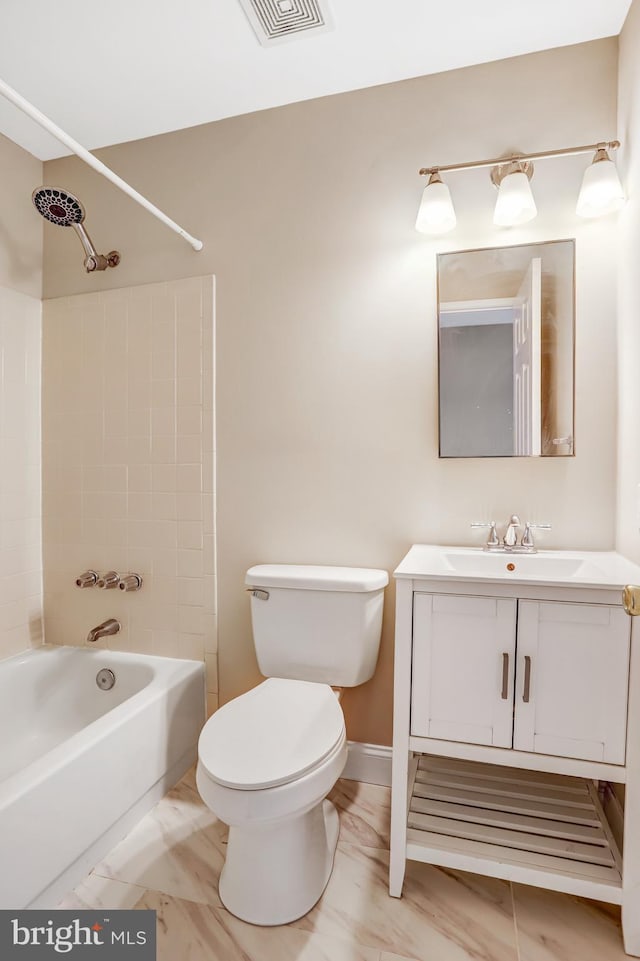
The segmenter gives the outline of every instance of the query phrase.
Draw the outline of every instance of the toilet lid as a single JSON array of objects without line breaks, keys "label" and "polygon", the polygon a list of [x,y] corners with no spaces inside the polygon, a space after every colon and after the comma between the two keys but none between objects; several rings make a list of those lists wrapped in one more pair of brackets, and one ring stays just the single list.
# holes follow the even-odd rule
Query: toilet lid
[{"label": "toilet lid", "polygon": [[206,723],[201,733],[198,746],[199,760],[213,780],[225,786],[247,790],[263,789],[290,782],[318,765],[335,747],[344,734],[344,717],[337,697],[328,685],[306,681],[270,678],[255,688],[224,705]]}]

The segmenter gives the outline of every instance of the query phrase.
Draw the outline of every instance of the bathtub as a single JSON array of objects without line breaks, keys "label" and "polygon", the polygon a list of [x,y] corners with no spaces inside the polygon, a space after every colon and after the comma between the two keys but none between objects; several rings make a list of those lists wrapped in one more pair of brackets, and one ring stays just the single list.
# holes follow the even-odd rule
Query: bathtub
[{"label": "bathtub", "polygon": [[[46,646],[0,661],[0,909],[33,907],[52,908],[104,856],[195,762],[197,755],[197,739],[205,718],[204,665],[200,662],[82,648]],[[110,691],[98,688],[95,677],[101,668],[110,668],[117,681]]]}]

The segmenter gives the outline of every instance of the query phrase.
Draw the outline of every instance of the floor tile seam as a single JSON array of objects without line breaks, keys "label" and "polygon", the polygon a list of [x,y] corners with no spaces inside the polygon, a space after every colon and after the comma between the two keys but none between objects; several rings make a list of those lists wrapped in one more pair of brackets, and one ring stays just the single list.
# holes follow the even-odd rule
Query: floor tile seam
[{"label": "floor tile seam", "polygon": [[382,961],[383,956],[386,954],[397,958],[401,958],[405,961],[416,961],[414,954],[405,954],[400,947],[394,945],[393,947],[380,947],[379,942],[374,944],[355,939],[350,933],[337,932],[333,931],[329,932],[299,925],[297,921],[305,921],[305,916],[290,923],[285,927],[295,928],[308,934],[314,934],[329,940],[335,940],[351,946],[355,946],[370,951],[375,951],[379,953],[379,957],[378,961]]},{"label": "floor tile seam", "polygon": [[138,888],[142,893],[141,898],[148,894],[156,894],[168,898],[188,902],[206,907],[223,908],[222,902],[218,899],[217,901],[205,900],[199,900],[182,893],[168,892],[160,888],[147,885],[142,885],[136,882],[129,881],[122,878],[98,873],[94,871],[87,877],[95,877],[107,881],[112,881],[123,884],[133,888]]},{"label": "floor tile seam", "polygon": [[110,875],[101,873],[101,872],[95,869],[84,878],[82,883],[91,879],[92,878],[97,878],[101,880],[115,882],[126,885],[133,888],[138,888],[144,892],[148,890],[148,886]]},{"label": "floor tile seam", "polygon": [[380,952],[380,956],[379,961],[383,961],[384,956],[386,955],[389,957],[402,959],[402,961],[416,961],[415,956],[413,955],[405,955],[399,954],[395,951],[388,950],[383,948]]},{"label": "floor tile seam", "polygon": [[522,961],[520,947],[520,940],[517,919],[517,913],[515,896],[514,883],[509,881],[510,892],[511,898],[514,929],[515,938],[516,954],[517,961]]},{"label": "floor tile seam", "polygon": [[357,848],[366,848],[370,850],[384,851],[389,855],[389,843],[384,844],[377,846],[366,845],[358,841],[346,837],[338,839],[338,847],[354,849]]},{"label": "floor tile seam", "polygon": [[360,842],[356,842],[345,838],[344,840],[339,840],[337,845],[339,850],[344,850],[356,848],[361,848],[370,851],[382,851],[389,852],[389,844],[367,844]]},{"label": "floor tile seam", "polygon": [[[404,955],[386,948],[380,948],[379,944],[369,944],[355,939],[348,934],[329,932],[303,926],[297,923],[304,920],[308,915],[304,916],[286,924],[273,926],[278,928],[294,930],[309,936],[316,937],[327,942],[337,941],[350,946],[364,949],[368,952],[377,952],[376,961],[381,961],[384,954],[394,955],[407,961],[415,961],[412,955]],[[208,905],[215,907],[216,911],[232,918],[236,917],[221,903],[220,905]]]},{"label": "floor tile seam", "polygon": [[347,945],[354,946],[365,949],[368,951],[378,951],[381,957],[384,953],[394,954],[408,961],[413,961],[412,956],[400,954],[396,951],[386,948],[381,948],[379,943],[372,944],[357,940],[348,932],[344,933],[331,931],[331,933],[315,928],[310,928],[298,923],[300,921],[304,922],[307,915],[288,923],[285,927],[294,928],[307,934],[312,934],[342,942]]},{"label": "floor tile seam", "polygon": [[[180,901],[206,908],[212,908],[218,910],[224,908],[221,901],[206,901],[198,900],[192,897],[187,896],[183,894],[171,893],[161,889],[147,886],[143,888],[144,893],[143,896],[150,895],[156,895],[174,901]],[[134,886],[141,887],[139,885]]]}]

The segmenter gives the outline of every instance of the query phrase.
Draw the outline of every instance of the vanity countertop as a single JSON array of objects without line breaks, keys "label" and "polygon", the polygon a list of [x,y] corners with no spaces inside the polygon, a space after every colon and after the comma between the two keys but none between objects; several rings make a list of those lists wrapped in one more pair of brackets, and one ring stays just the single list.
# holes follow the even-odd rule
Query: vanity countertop
[{"label": "vanity countertop", "polygon": [[484,551],[480,548],[414,544],[394,572],[395,578],[422,579],[440,581],[486,582],[502,584],[510,582],[519,584],[576,587],[611,590],[630,584],[640,584],[640,567],[617,552],[585,551],[539,551],[533,554]]}]

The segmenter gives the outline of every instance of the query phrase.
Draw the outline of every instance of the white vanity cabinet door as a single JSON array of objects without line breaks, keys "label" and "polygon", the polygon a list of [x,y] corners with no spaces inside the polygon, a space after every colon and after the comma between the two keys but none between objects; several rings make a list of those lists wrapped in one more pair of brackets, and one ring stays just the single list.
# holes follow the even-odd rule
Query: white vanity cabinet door
[{"label": "white vanity cabinet door", "polygon": [[620,764],[625,762],[628,678],[629,672],[630,620],[621,607],[521,600],[518,613],[517,666],[514,735],[513,747],[518,750]]},{"label": "white vanity cabinet door", "polygon": [[411,735],[505,747],[512,747],[516,599],[414,593]]}]

